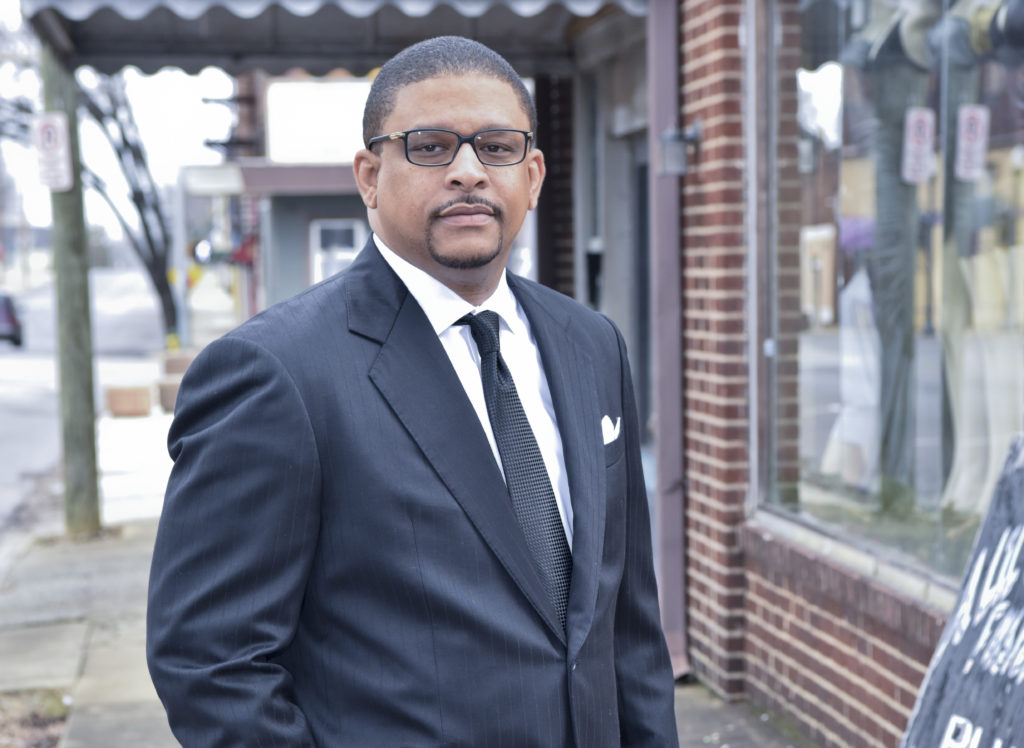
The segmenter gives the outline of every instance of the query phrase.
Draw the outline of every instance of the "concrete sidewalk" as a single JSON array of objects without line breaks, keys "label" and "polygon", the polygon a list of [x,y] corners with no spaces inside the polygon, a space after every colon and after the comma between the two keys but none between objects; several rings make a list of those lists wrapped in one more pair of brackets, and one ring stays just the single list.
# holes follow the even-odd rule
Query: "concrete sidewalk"
[{"label": "concrete sidewalk", "polygon": [[[25,507],[26,527],[0,536],[0,692],[48,688],[66,689],[73,701],[60,748],[161,748],[178,745],[168,729],[164,713],[149,679],[144,657],[146,588],[150,560],[165,483],[170,466],[164,443],[170,417],[155,409],[148,417],[114,419],[104,415],[97,424],[105,532],[99,539],[76,542],[61,537],[60,483],[56,478],[43,479]],[[784,737],[774,722],[741,704],[726,704],[697,683],[677,687],[676,700],[682,747],[727,746],[734,748],[782,748],[801,744]]]},{"label": "concrete sidewalk", "polygon": [[63,537],[62,488],[58,474],[38,479],[33,494],[22,504],[20,521],[0,536],[0,691],[21,691],[48,688],[65,690],[71,697],[71,710],[60,746],[67,748],[130,746],[149,747],[176,746],[147,673],[144,654],[146,593],[149,563],[170,462],[165,445],[170,416],[155,408],[148,417],[116,419],[105,415],[97,421],[97,441],[104,533],[96,540],[72,541]]}]

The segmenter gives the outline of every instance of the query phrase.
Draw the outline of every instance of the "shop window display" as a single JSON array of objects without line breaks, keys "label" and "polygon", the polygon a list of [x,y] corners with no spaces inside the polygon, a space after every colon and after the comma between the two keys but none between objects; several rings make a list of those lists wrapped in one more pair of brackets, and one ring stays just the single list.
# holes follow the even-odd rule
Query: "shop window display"
[{"label": "shop window display", "polygon": [[[822,0],[778,4],[775,9],[800,18],[802,52],[797,66],[777,65],[779,85],[796,91],[799,140],[795,165],[800,185],[799,284],[777,275],[776,318],[784,320],[798,298],[801,323],[795,346],[799,468],[792,480],[777,469],[772,501],[846,536],[867,539],[952,578],[960,576],[1013,435],[1024,427],[1024,0]],[[782,455],[784,435],[776,429],[776,454]],[[777,402],[788,395],[779,384]]]}]

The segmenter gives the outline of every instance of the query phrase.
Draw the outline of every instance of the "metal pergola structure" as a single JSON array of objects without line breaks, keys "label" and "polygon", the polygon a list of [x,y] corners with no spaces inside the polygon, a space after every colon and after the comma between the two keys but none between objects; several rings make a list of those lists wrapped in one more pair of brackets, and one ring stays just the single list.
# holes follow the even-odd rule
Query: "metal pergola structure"
[{"label": "metal pergola structure", "polygon": [[275,74],[297,66],[317,75],[339,67],[361,76],[413,42],[436,35],[455,34],[477,39],[504,55],[523,76],[568,73],[571,62],[566,40],[579,25],[615,6],[632,15],[644,16],[649,0],[33,0],[21,0],[22,11],[40,36],[71,67],[87,65],[103,72],[114,72],[130,65],[149,73],[170,65],[192,73],[212,65],[234,74],[256,67]]}]

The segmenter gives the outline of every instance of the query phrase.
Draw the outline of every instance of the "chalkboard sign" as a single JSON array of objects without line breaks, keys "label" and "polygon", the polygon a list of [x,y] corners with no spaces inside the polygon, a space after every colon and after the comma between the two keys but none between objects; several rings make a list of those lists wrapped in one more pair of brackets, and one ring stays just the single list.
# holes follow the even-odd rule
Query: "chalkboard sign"
[{"label": "chalkboard sign", "polygon": [[902,748],[1024,748],[1024,437],[1018,436],[1013,442],[973,550],[957,602],[933,656],[902,743]]}]

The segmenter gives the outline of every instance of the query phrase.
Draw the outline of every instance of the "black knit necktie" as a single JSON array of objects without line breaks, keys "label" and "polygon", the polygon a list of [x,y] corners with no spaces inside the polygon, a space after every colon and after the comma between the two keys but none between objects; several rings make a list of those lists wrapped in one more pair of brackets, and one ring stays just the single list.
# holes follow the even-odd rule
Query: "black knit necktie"
[{"label": "black knit necktie", "polygon": [[552,487],[538,446],[517,393],[513,380],[499,349],[499,317],[494,311],[483,311],[475,315],[467,315],[459,320],[458,324],[468,324],[480,353],[482,382],[488,414],[501,460],[513,509],[539,570],[545,587],[556,608],[559,621],[564,630],[571,570],[571,556]]}]

